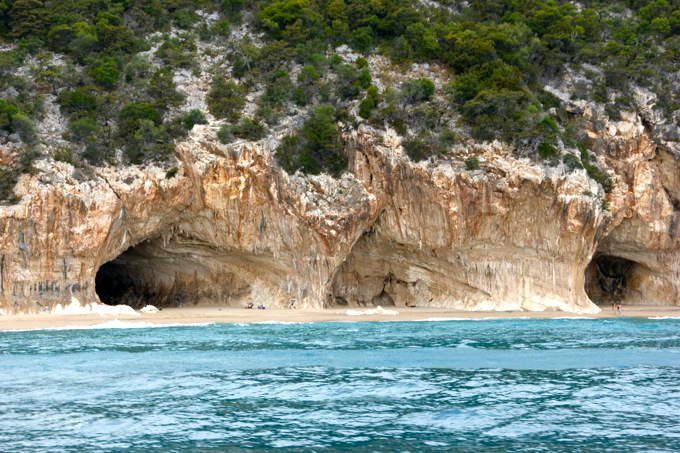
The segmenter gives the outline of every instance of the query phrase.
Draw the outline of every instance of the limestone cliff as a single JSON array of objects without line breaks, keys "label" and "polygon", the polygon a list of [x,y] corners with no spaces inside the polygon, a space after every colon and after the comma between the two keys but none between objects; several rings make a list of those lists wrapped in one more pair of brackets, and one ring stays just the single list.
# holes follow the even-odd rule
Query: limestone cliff
[{"label": "limestone cliff", "polygon": [[[677,153],[670,147],[658,145],[638,116],[616,124],[597,124],[586,117],[600,163],[614,178],[614,190],[607,196],[583,169],[572,172],[521,158],[498,143],[463,147],[445,159],[414,164],[401,152],[398,136],[363,127],[345,137],[351,170],[342,177],[288,175],[276,165],[268,142],[217,144],[214,126],[196,126],[190,138],[176,146],[177,171],[174,175],[154,166],[98,169],[86,178],[68,164],[39,160],[37,175],[24,177],[17,188],[21,203],[0,208],[0,308],[6,313],[46,311],[74,296],[83,301],[123,302],[137,307],[148,302],[161,306],[204,304],[243,306],[249,303],[306,308],[337,306],[409,304],[480,310],[561,310],[586,313],[599,310],[596,305],[616,297],[632,303],[677,304],[680,287],[680,182]],[[465,170],[464,159],[471,151],[480,156],[480,169]]]}]

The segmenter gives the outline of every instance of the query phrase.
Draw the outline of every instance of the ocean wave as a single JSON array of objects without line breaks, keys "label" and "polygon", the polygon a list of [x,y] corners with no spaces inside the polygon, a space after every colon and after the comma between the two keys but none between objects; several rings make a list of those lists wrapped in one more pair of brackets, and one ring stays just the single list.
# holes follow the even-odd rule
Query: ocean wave
[{"label": "ocean wave", "polygon": [[476,341],[465,339],[464,339],[460,341],[460,342],[456,347],[456,348],[461,349],[477,349],[473,346],[470,345],[475,344],[476,344]]},{"label": "ocean wave", "polygon": [[400,313],[394,310],[384,309],[380,306],[373,309],[361,310],[355,310],[353,309],[347,310],[345,314],[349,316],[377,315],[397,315]]},{"label": "ocean wave", "polygon": [[462,321],[472,319],[470,318],[428,318],[424,319],[417,319],[412,321],[419,322],[431,322],[452,321]]},{"label": "ocean wave", "polygon": [[417,319],[411,321],[418,322],[430,322],[453,321],[482,321],[505,320],[518,320],[537,319],[539,318],[525,317],[485,317],[481,318],[473,317],[455,317],[450,318],[435,318]]},{"label": "ocean wave", "polygon": [[[116,316],[120,315],[141,316],[133,308],[127,305],[119,305],[111,306],[104,304],[94,302],[83,305],[81,303],[77,298],[71,296],[71,303],[65,306],[58,304],[52,309],[52,314],[61,315],[100,314],[100,316],[111,315]],[[148,307],[156,308],[152,306],[148,306],[143,308],[148,310]]]},{"label": "ocean wave", "polygon": [[680,316],[657,316],[655,317],[649,317],[646,319],[655,320],[664,320],[671,319],[676,320],[680,319]]},{"label": "ocean wave", "polygon": [[265,321],[257,321],[249,323],[241,323],[245,325],[252,324],[256,324],[275,325],[281,325],[302,324],[309,324],[312,322],[302,322],[288,321],[284,321],[269,320]]},{"label": "ocean wave", "polygon": [[40,328],[24,329],[14,329],[0,330],[4,332],[16,332],[39,331],[44,331],[84,330],[103,329],[124,329],[147,328],[181,327],[200,327],[212,325],[216,323],[178,323],[158,324],[146,322],[123,321],[117,320],[112,320],[103,323],[91,325],[77,326],[44,327]]}]

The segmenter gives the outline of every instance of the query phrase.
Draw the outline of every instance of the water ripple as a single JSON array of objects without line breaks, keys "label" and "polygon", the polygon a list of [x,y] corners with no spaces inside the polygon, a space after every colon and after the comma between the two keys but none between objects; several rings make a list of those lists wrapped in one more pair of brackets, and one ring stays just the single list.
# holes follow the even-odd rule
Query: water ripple
[{"label": "water ripple", "polygon": [[574,451],[680,451],[680,320],[569,320],[504,320],[435,322],[422,329],[423,323],[356,323],[213,325],[167,328],[0,332],[0,443],[3,451],[163,451],[259,451],[264,450],[313,451]]}]

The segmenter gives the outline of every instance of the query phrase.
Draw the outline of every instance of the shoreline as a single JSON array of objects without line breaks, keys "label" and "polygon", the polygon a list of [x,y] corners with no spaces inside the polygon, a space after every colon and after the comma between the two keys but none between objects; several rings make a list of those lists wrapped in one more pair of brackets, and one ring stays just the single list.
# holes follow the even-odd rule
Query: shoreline
[{"label": "shoreline", "polygon": [[268,309],[264,310],[216,307],[167,308],[155,313],[140,313],[136,315],[102,315],[94,313],[84,314],[24,314],[0,316],[0,331],[25,330],[74,327],[88,327],[102,324],[116,320],[126,323],[141,323],[171,325],[183,325],[213,323],[257,323],[270,322],[277,323],[356,322],[441,320],[526,319],[547,319],[570,318],[592,319],[629,317],[642,318],[667,317],[676,317],[680,319],[680,306],[639,306],[624,306],[620,315],[613,313],[610,307],[601,307],[601,312],[597,314],[584,314],[556,311],[465,311],[442,308],[428,308],[388,307],[384,310],[399,312],[396,314],[377,314],[347,315],[348,310],[364,312],[372,308],[344,308],[308,310]]}]

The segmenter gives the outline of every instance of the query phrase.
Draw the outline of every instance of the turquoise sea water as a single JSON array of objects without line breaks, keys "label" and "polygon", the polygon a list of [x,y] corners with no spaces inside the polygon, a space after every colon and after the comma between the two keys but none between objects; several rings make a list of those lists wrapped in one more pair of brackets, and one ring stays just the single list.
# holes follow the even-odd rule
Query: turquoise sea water
[{"label": "turquoise sea water", "polygon": [[[15,451],[199,451],[466,451],[509,452],[680,451],[680,319],[472,320],[416,322],[281,324],[214,324],[179,327],[78,329],[0,332],[0,451]],[[125,323],[113,322],[109,326],[126,327]]]}]

